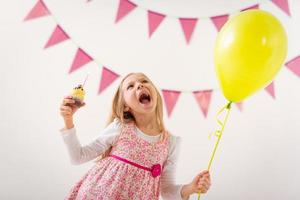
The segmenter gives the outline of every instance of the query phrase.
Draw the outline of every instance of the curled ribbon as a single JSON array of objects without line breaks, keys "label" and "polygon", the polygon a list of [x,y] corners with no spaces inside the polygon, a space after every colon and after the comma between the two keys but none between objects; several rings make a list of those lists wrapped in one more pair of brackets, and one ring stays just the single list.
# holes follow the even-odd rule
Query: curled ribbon
[{"label": "curled ribbon", "polygon": [[208,135],[210,136],[207,138],[211,139],[212,135],[217,136],[215,137],[219,138],[221,134],[221,131],[220,130],[216,130],[216,131]]},{"label": "curled ribbon", "polygon": [[[217,140],[214,147],[213,152],[208,165],[207,170],[209,171],[217,149],[219,143],[221,138],[226,124],[228,119],[231,107],[232,102],[228,102],[218,113],[217,112],[216,119],[218,123],[221,127],[221,128],[217,130],[213,133],[210,134],[209,137],[210,138],[212,134],[214,134],[217,138]],[[219,116],[223,113],[226,108],[227,112],[224,120],[224,122],[219,119]],[[198,196],[198,200],[200,200],[201,192],[202,191],[199,191]]]}]

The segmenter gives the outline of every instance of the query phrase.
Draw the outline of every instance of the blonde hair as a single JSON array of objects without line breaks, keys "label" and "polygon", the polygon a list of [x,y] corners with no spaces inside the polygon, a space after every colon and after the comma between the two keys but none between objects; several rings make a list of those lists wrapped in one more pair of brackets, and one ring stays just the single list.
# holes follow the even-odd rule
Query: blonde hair
[{"label": "blonde hair", "polygon": [[158,90],[152,82],[145,74],[141,73],[130,73],[124,77],[121,82],[114,96],[112,104],[111,111],[110,115],[108,119],[107,125],[111,123],[116,118],[122,123],[120,124],[125,124],[131,122],[135,122],[134,116],[128,119],[127,120],[124,116],[124,112],[125,106],[124,99],[122,93],[122,87],[125,79],[132,75],[139,75],[144,77],[154,88],[157,94],[157,103],[155,111],[156,117],[156,121],[159,127],[159,132],[164,132],[165,128],[163,120],[163,105],[162,98]]},{"label": "blonde hair", "polygon": [[[159,127],[159,130],[162,134],[161,140],[165,140],[168,138],[169,134],[166,130],[164,125],[163,116],[163,103],[162,98],[158,90],[152,82],[145,74],[141,73],[129,73],[122,79],[118,88],[114,95],[111,108],[111,112],[108,119],[107,124],[107,126],[115,120],[113,119],[117,119],[119,120],[121,124],[126,124],[130,123],[135,122],[134,116],[132,115],[128,118],[124,116],[125,110],[125,104],[122,92],[123,84],[126,78],[127,78],[132,75],[139,75],[144,77],[154,88],[157,94],[157,104],[155,110],[156,121]],[[110,148],[97,159],[97,161],[104,158],[108,156],[111,150],[111,148]]]}]

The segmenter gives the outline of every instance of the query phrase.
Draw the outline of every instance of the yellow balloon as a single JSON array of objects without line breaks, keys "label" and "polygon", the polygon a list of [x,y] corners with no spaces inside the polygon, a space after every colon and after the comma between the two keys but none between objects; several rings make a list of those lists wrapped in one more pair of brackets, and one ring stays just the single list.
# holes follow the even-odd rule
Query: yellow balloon
[{"label": "yellow balloon", "polygon": [[229,19],[224,25],[218,35],[217,38],[214,51],[214,59],[216,72],[224,95],[230,102],[238,102],[244,99],[258,90],[266,86],[271,82],[282,66],[287,52],[287,37],[284,29],[280,22],[275,17],[269,13],[261,10],[249,10],[240,13],[236,16]]}]

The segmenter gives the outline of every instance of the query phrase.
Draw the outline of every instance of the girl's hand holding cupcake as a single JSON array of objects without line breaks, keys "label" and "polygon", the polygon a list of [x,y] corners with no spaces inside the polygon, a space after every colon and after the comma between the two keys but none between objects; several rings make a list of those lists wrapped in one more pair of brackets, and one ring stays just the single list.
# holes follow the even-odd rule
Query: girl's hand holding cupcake
[{"label": "girl's hand holding cupcake", "polygon": [[74,114],[77,110],[85,105],[84,101],[83,103],[82,101],[80,105],[79,106],[73,98],[72,96],[66,96],[63,100],[63,101],[60,107],[60,113],[64,120],[65,124],[65,128],[69,129],[74,127],[73,122],[73,116]]}]

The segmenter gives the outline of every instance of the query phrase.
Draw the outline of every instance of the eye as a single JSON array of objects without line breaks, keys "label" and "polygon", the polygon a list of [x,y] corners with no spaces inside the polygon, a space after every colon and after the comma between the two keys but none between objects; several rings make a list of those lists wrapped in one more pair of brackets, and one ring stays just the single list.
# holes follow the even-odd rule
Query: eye
[{"label": "eye", "polygon": [[140,82],[143,83],[147,83],[149,82],[145,79],[144,79]]},{"label": "eye", "polygon": [[127,86],[127,89],[129,89],[133,87],[133,85],[131,84]]}]

